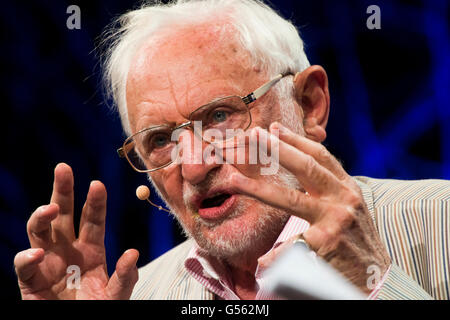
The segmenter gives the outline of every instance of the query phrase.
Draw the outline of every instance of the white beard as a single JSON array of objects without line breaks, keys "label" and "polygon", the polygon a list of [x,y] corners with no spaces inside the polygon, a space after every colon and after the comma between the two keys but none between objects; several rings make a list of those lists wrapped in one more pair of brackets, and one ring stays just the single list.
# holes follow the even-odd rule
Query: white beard
[{"label": "white beard", "polygon": [[[244,256],[253,252],[263,245],[266,246],[268,239],[274,240],[279,235],[290,216],[288,212],[271,206],[249,197],[241,195],[238,204],[232,214],[223,221],[212,223],[208,223],[199,218],[196,219],[194,227],[189,230],[177,216],[177,219],[188,237],[194,238],[200,248],[209,254],[218,258],[227,260],[234,257]],[[273,176],[265,176],[264,182],[268,184],[275,184],[289,188],[299,189],[299,182],[290,172],[280,167],[278,174]],[[261,209],[256,222],[250,227],[245,227],[238,223],[232,221],[241,216],[249,207],[257,204]],[[183,196],[186,205],[189,209],[188,199],[191,199],[191,195],[196,193],[196,188],[191,186],[184,189]],[[206,228],[211,233],[217,231],[217,236],[212,238],[206,237],[202,230]],[[232,225],[231,232],[220,233],[220,227],[226,223],[228,230]],[[219,184],[216,178],[212,178],[210,187]]]}]

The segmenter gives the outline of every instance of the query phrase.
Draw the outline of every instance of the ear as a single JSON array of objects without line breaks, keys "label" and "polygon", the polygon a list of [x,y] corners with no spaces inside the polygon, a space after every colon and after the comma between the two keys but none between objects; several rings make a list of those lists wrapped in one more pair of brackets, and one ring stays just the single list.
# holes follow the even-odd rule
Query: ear
[{"label": "ear", "polygon": [[303,123],[304,129],[307,137],[318,142],[323,142],[326,137],[326,127],[329,115],[330,99],[328,85],[328,78],[325,70],[320,66],[316,65],[305,69],[302,73],[297,73],[294,79],[295,97],[297,102],[302,109],[304,114]]}]

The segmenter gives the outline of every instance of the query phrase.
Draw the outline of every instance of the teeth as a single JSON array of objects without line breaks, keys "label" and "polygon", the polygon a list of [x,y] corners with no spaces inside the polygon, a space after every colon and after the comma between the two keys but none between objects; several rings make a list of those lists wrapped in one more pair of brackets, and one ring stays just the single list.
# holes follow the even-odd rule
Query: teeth
[{"label": "teeth", "polygon": [[217,193],[211,195],[204,199],[209,199],[213,198],[222,194],[221,192],[217,192]]}]

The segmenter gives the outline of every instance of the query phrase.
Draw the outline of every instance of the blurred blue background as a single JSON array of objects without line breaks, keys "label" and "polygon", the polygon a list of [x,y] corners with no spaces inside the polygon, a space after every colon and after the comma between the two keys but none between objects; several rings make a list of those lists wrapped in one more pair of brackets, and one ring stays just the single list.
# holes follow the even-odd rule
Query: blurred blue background
[{"label": "blurred blue background", "polygon": [[[1,84],[2,118],[0,127],[2,140],[0,164],[0,277],[2,298],[19,299],[13,265],[14,254],[29,247],[25,228],[28,217],[36,207],[48,203],[52,189],[53,169],[58,162],[65,162],[72,166],[75,176],[75,208],[78,219],[91,180],[99,179],[106,185],[108,192],[108,211],[106,241],[108,268],[111,274],[119,256],[128,248],[137,248],[141,254],[138,266],[142,266],[183,240],[180,229],[173,219],[162,213],[154,212],[148,204],[135,199],[135,188],[146,181],[145,176],[135,173],[125,161],[118,158],[115,151],[124,139],[118,116],[108,109],[101,91],[99,61],[95,51],[99,36],[105,27],[116,16],[136,6],[139,2],[122,0],[58,1],[29,0],[17,2],[3,2],[1,11]],[[351,175],[364,175],[380,178],[412,179],[437,178],[450,179],[450,2],[445,0],[383,1],[316,1],[272,0],[272,4],[287,18],[292,20],[301,31],[311,63],[324,66],[329,76],[332,107],[325,146],[342,161],[345,168]],[[81,30],[70,30],[66,28],[67,6],[77,4],[81,9]],[[373,3],[381,7],[381,30],[368,30],[366,8]]]}]

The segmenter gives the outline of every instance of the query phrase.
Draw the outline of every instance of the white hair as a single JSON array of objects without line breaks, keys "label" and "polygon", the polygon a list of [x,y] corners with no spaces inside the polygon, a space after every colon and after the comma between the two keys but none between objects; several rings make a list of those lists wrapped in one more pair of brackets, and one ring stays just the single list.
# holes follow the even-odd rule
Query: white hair
[{"label": "white hair", "polygon": [[[249,53],[253,66],[257,67],[271,77],[288,71],[293,73],[300,72],[308,67],[309,63],[303,48],[303,43],[295,26],[290,22],[284,19],[271,8],[259,0],[175,0],[166,5],[158,1],[146,2],[138,9],[128,12],[121,16],[105,31],[103,44],[106,48],[103,59],[106,94],[112,99],[119,112],[125,133],[130,134],[130,126],[128,118],[126,102],[126,87],[128,72],[133,58],[138,50],[151,39],[157,36],[163,29],[194,25],[219,18],[226,17],[227,24],[235,28],[237,32],[237,40],[244,49]],[[292,85],[287,86],[286,81],[281,81],[276,90],[280,98],[292,97]],[[292,120],[292,115],[283,111],[283,118]]]}]

